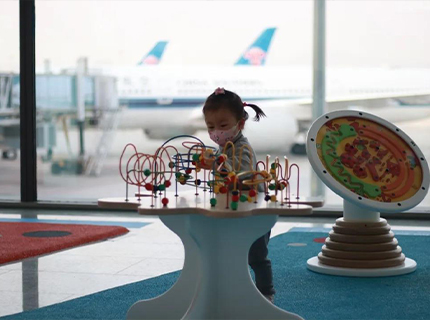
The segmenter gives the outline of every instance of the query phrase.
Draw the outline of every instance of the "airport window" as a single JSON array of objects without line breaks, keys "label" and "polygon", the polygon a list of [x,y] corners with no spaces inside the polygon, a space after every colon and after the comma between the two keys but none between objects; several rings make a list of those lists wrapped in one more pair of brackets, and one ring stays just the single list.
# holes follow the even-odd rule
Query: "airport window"
[{"label": "airport window", "polygon": [[0,1],[0,26],[2,33],[0,44],[1,49],[0,52],[0,200],[20,201],[20,155],[19,151],[20,143],[20,132],[19,125],[20,121],[19,112],[19,26],[19,1]]},{"label": "airport window", "polygon": [[[38,199],[45,200],[95,202],[98,197],[115,196],[121,182],[116,171],[118,158],[126,139],[140,146],[157,146],[166,140],[169,130],[160,130],[164,124],[147,121],[148,110],[162,109],[166,122],[166,106],[173,106],[179,101],[201,107],[207,95],[207,86],[211,83],[225,83],[227,89],[236,89],[246,97],[261,99],[311,97],[312,84],[310,71],[300,71],[301,66],[309,67],[312,60],[312,2],[270,2],[262,9],[272,12],[270,24],[277,24],[276,33],[267,60],[249,60],[249,69],[260,63],[272,66],[282,74],[274,78],[245,76],[233,71],[237,60],[254,36],[233,25],[234,17],[227,18],[222,32],[213,33],[207,26],[211,18],[190,18],[193,29],[200,28],[207,34],[202,39],[213,39],[222,33],[228,50],[214,55],[209,42],[194,48],[170,46],[167,50],[178,50],[158,59],[146,59],[164,65],[166,71],[173,65],[181,65],[181,70],[171,74],[158,72],[158,66],[143,66],[138,70],[143,51],[149,52],[157,35],[137,47],[134,40],[139,37],[136,30],[144,28],[139,19],[131,19],[128,15],[164,9],[168,27],[163,31],[179,43],[186,40],[182,35],[189,34],[189,27],[180,21],[172,20],[176,13],[155,2],[128,2],[124,3],[105,1],[105,6],[89,2],[84,8],[81,2],[53,2],[37,1],[36,38],[37,56],[36,95],[39,118],[36,129],[38,172]],[[382,2],[343,2],[327,1],[327,34],[329,38],[326,49],[327,69],[336,68],[343,71],[337,82],[340,86],[334,89],[327,71],[327,84],[333,97],[349,92],[353,95],[404,95],[419,90],[429,92],[428,76],[421,76],[421,70],[430,67],[426,58],[430,55],[426,35],[430,32],[424,12],[429,12],[429,5],[397,1],[388,6]],[[5,119],[1,112],[19,107],[19,31],[18,2],[4,1],[0,3],[1,30],[11,30],[3,40],[0,55],[0,124]],[[430,148],[422,132],[427,131],[430,103],[430,94],[402,99],[402,107],[387,114],[396,115],[406,112],[408,117],[393,118],[392,122],[407,133],[423,151],[425,157],[430,158]],[[5,173],[9,178],[0,180],[0,199],[19,199],[19,149],[16,145],[17,134],[0,125],[0,137],[7,139],[1,145],[0,171]],[[289,147],[281,146],[270,154],[281,156],[285,153],[302,167],[303,177],[300,194],[310,194],[310,178],[312,170],[305,155],[292,152],[291,146],[302,143],[306,128],[287,141]],[[224,79],[202,80],[194,68],[197,63],[205,78],[214,77],[204,69],[212,63],[218,64]],[[342,199],[326,189],[326,205],[339,205]],[[118,115],[119,100],[125,106],[122,119],[114,130],[109,129]],[[356,105],[352,102],[342,107],[363,107],[376,114],[381,111],[371,104]],[[119,49],[99,50],[108,47],[116,35]],[[261,13],[247,7],[247,15],[261,19]],[[285,17],[285,12],[293,12],[299,19]],[[430,206],[430,200],[428,195],[420,206]],[[359,17],[366,17],[367,28],[363,28]],[[398,71],[404,75],[397,80],[387,74],[397,75]],[[108,36],[99,30],[108,28],[113,31]],[[193,10],[204,6],[198,2],[192,4]],[[286,30],[301,30],[301,34],[290,34]],[[406,52],[397,49],[401,46],[414,49]],[[195,61],[188,57],[190,50],[194,50]],[[128,76],[136,71],[136,83]],[[205,4],[218,11],[216,3]],[[109,148],[105,156],[100,152],[103,147]],[[266,152],[257,150],[258,157],[264,156]],[[128,64],[121,72],[112,71]],[[97,73],[93,70],[106,68],[103,73]],[[123,80],[119,91],[117,79]],[[243,6],[233,3],[238,9],[243,10]],[[141,120],[141,127],[132,127]],[[74,24],[78,15],[81,23]],[[380,12],[375,17],[369,12]],[[231,33],[233,41],[226,39]],[[131,114],[143,114],[127,118]],[[370,34],[369,27],[376,31]],[[98,33],[97,41],[92,37]],[[185,2],[180,6],[192,5]],[[149,14],[145,19],[153,19]],[[293,51],[290,43],[295,43]]]}]

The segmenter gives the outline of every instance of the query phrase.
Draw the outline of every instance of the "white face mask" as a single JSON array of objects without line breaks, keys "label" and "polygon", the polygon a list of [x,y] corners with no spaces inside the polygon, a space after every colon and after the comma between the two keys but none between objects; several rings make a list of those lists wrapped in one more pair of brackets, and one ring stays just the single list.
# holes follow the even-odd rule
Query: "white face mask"
[{"label": "white face mask", "polygon": [[237,130],[238,124],[227,130],[213,130],[209,132],[210,138],[216,143],[221,146],[224,146],[228,141],[232,141],[237,135],[239,132],[239,130]]}]

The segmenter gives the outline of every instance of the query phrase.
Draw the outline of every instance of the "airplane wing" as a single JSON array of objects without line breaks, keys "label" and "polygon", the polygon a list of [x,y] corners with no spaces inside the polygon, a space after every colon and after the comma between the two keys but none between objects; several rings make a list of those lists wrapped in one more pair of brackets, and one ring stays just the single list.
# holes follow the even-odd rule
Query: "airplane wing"
[{"label": "airplane wing", "polygon": [[[344,109],[349,109],[360,110],[374,114],[391,122],[398,122],[416,120],[416,119],[430,117],[430,91],[420,91],[410,92],[402,93],[388,93],[383,94],[379,93],[368,93],[360,95],[353,95],[334,97],[328,96],[326,100],[327,112]],[[297,120],[311,120],[312,114],[311,105],[312,107],[312,99],[304,99],[300,100],[292,100],[290,102],[302,107],[301,111],[297,113]]]}]

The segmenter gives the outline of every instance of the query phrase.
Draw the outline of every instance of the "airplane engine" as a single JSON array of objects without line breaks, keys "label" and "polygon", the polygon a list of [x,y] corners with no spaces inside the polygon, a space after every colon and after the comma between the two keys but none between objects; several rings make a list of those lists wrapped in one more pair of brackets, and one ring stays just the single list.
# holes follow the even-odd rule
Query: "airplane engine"
[{"label": "airplane engine", "polygon": [[144,128],[143,131],[148,138],[151,139],[157,139],[166,140],[179,135],[191,135],[195,134],[196,130],[195,129],[188,126],[178,127],[180,126],[173,126],[175,127],[155,128],[154,127],[148,128]]},{"label": "airplane engine", "polygon": [[258,122],[252,121],[253,114],[252,109],[249,113],[249,118],[245,125],[244,135],[248,138],[249,142],[257,153],[262,152],[275,152],[280,154],[284,154],[290,151],[291,147],[295,141],[295,137],[298,131],[298,127],[297,122],[294,116],[286,110],[282,110],[279,108],[268,108],[263,110],[266,114],[268,118],[263,118]]}]

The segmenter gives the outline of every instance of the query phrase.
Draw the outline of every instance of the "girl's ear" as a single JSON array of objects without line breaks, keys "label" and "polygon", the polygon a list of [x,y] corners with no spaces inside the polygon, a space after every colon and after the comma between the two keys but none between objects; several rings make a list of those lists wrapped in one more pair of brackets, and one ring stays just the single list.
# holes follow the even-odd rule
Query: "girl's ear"
[{"label": "girl's ear", "polygon": [[241,119],[238,123],[238,126],[240,130],[243,130],[244,129],[245,119]]}]

